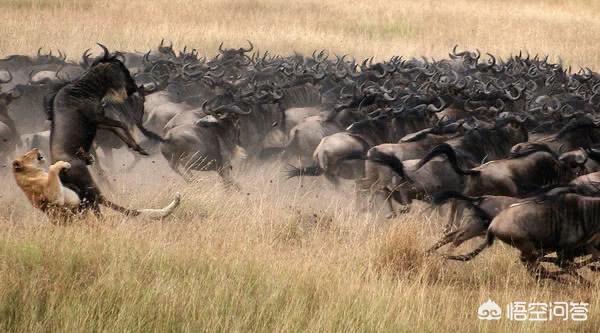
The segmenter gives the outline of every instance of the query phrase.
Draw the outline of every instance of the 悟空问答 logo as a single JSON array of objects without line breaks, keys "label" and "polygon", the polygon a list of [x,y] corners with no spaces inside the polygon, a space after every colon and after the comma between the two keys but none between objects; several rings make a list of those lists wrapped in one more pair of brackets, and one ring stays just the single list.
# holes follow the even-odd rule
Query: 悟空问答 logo
[{"label": "\u609f\u7a7a\u95ee\u7b54 logo", "polygon": [[500,306],[496,303],[490,299],[480,305],[477,312],[478,314],[478,318],[482,320],[498,320],[501,318],[502,310]]}]

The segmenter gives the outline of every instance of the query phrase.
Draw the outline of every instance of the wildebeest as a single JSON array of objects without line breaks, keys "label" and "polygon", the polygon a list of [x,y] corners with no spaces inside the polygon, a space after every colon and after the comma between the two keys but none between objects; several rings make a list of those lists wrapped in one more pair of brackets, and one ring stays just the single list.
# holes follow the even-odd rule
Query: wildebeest
[{"label": "wildebeest", "polygon": [[[596,144],[600,144],[600,126],[591,118],[583,116],[572,120],[561,129],[558,133],[541,137],[532,137],[531,142],[544,144],[558,154],[561,154],[581,148],[590,148]],[[521,149],[522,145],[516,145],[511,149],[515,152]]]},{"label": "wildebeest", "polygon": [[52,163],[60,160],[69,162],[72,166],[68,171],[61,173],[60,177],[63,184],[77,193],[81,200],[81,210],[91,209],[95,214],[100,214],[99,204],[105,205],[122,213],[135,216],[143,213],[147,213],[152,216],[164,216],[170,214],[172,209],[165,211],[128,209],[113,203],[104,197],[95,183],[87,167],[90,162],[90,151],[98,129],[103,128],[111,131],[137,152],[144,154],[144,150],[137,144],[130,134],[126,125],[120,121],[108,117],[105,111],[105,106],[109,103],[119,104],[124,102],[134,94],[140,94],[139,90],[129,72],[122,62],[116,57],[111,55],[105,47],[99,44],[104,49],[104,55],[93,62],[89,69],[79,78],[58,88],[55,94],[46,100],[51,122],[50,146]]},{"label": "wildebeest", "polygon": [[323,175],[333,184],[339,184],[339,178],[352,179],[361,179],[364,175],[364,161],[370,148],[383,143],[395,142],[407,134],[429,127],[434,121],[432,114],[424,108],[398,111],[391,116],[392,111],[388,110],[383,114],[370,119],[361,120],[352,124],[344,131],[323,138],[313,153],[313,165],[302,168],[291,167],[287,172],[288,178],[303,176],[318,176]]},{"label": "wildebeest", "polygon": [[600,171],[600,151],[596,148],[579,148],[579,149],[561,154],[559,158],[562,162],[568,165],[573,169],[579,169],[579,174],[583,174],[592,173]]},{"label": "wildebeest", "polygon": [[[451,190],[463,192],[469,174],[476,175],[479,171],[464,170],[478,165],[485,159],[496,160],[507,156],[513,145],[527,140],[527,132],[518,120],[509,118],[500,120],[491,128],[474,128],[467,131],[464,136],[457,137],[435,147],[421,159],[409,160],[402,160],[392,151],[381,150],[377,147],[372,148],[367,155],[365,178],[361,181],[363,188],[372,190],[375,195],[379,191],[385,192],[387,198],[393,198],[403,204],[408,204],[414,199],[418,198],[422,199],[438,192]],[[388,202],[389,214],[393,215],[392,202]],[[396,172],[396,177],[390,177],[389,169]],[[440,155],[447,155],[447,159],[435,158]]]},{"label": "wildebeest", "polygon": [[[464,134],[464,130],[462,126],[463,122],[454,122],[449,124],[440,123],[434,127],[428,128],[408,135],[404,137],[397,143],[385,143],[371,148],[367,154],[367,159],[370,151],[372,156],[376,151],[388,155],[393,155],[400,161],[419,159],[425,156],[434,146]],[[370,192],[373,197],[383,195],[382,201],[387,201],[389,205],[390,213],[393,211],[391,202],[389,199],[393,192],[386,186],[393,183],[394,171],[383,165],[367,160],[365,163],[365,178],[359,181],[361,190]]]},{"label": "wildebeest", "polygon": [[222,105],[208,111],[207,105],[208,101],[203,106],[204,116],[194,122],[177,126],[169,130],[160,146],[161,153],[167,160],[173,170],[183,176],[186,180],[190,180],[190,170],[196,170],[200,171],[211,170],[217,171],[227,186],[239,187],[231,176],[232,161],[244,154],[243,150],[239,145],[239,115],[248,114],[233,103]]},{"label": "wildebeest", "polygon": [[[486,241],[469,254],[456,256],[447,256],[448,259],[467,261],[472,259],[485,249],[493,244],[494,239],[498,238],[504,242],[520,250],[520,257],[521,261],[529,271],[538,278],[559,279],[559,275],[566,273],[574,276],[581,281],[586,281],[576,273],[576,269],[593,262],[600,260],[600,253],[597,248],[600,240],[600,198],[587,197],[575,194],[564,194],[545,200],[528,200],[514,204],[501,212],[493,219],[487,230]],[[577,255],[582,253],[583,248],[583,254],[592,254],[592,259],[566,267],[566,271],[549,272],[539,264],[543,257],[548,253],[556,252],[560,261],[569,262]]]},{"label": "wildebeest", "polygon": [[[453,247],[457,247],[468,240],[478,236],[484,236],[489,225],[496,215],[511,205],[516,203],[523,199],[506,196],[501,196],[487,195],[475,197],[465,195],[459,192],[453,191],[447,191],[434,194],[432,202],[436,205],[441,205],[445,203],[449,200],[458,200],[465,204],[473,212],[473,216],[467,222],[456,229],[445,233],[440,240],[427,250],[428,253],[436,250],[451,242]],[[461,220],[464,216],[460,215],[456,217]]]},{"label": "wildebeest", "polygon": [[8,108],[9,115],[14,119],[17,130],[22,134],[34,133],[49,130],[50,126],[44,107],[44,97],[51,93],[56,83],[46,82],[32,84],[16,85],[10,92],[17,98]]}]

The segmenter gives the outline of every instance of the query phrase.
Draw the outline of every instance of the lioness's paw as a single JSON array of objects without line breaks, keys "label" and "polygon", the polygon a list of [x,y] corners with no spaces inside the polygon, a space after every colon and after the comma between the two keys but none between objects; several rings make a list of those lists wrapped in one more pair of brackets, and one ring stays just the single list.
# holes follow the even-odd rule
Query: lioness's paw
[{"label": "lioness's paw", "polygon": [[60,161],[56,163],[61,169],[69,169],[71,168],[71,164],[68,162],[64,161]]}]

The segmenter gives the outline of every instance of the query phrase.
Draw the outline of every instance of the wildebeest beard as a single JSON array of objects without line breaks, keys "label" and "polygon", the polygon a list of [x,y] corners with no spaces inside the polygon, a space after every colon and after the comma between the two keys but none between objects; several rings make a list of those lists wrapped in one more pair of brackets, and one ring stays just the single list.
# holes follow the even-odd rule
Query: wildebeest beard
[{"label": "wildebeest beard", "polygon": [[82,200],[82,209],[89,208],[99,211],[98,206],[102,200],[101,194],[88,169],[90,150],[98,129],[105,129],[114,133],[130,147],[139,152],[145,154],[130,134],[128,126],[120,120],[111,118],[106,112],[107,100],[114,102],[122,102],[138,90],[129,72],[119,60],[113,57],[108,57],[107,51],[104,58],[96,61],[90,69],[80,78],[64,86],[48,99],[50,116],[52,120],[50,142],[52,163],[61,160],[71,162],[71,167],[68,171],[61,173],[60,178],[64,185],[74,190]]}]

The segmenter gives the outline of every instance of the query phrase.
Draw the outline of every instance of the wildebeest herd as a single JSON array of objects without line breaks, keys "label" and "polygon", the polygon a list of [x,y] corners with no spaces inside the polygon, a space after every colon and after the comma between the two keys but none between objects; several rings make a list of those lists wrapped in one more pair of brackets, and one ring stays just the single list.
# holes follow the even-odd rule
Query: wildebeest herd
[{"label": "wildebeest herd", "polygon": [[[60,172],[60,181],[82,199],[77,212],[90,210],[99,215],[101,204],[132,216],[145,212],[164,218],[165,210],[131,210],[112,203],[101,194],[91,174],[102,180],[104,168],[112,168],[112,150],[129,146],[138,162],[140,155],[162,155],[174,171],[189,181],[195,171],[217,171],[228,191],[240,189],[231,172],[236,159],[246,164],[260,164],[270,160],[287,162],[286,177],[324,177],[334,185],[345,179],[355,182],[356,209],[381,212],[390,217],[407,210],[415,199],[435,206],[450,203],[448,232],[430,249],[430,253],[452,242],[455,247],[474,237],[485,236],[487,240],[468,255],[443,255],[450,260],[470,260],[498,238],[519,250],[524,266],[537,277],[561,280],[564,273],[586,283],[576,270],[585,267],[595,270],[600,242],[600,134],[600,75],[585,68],[576,73],[543,57],[519,54],[503,60],[488,54],[483,60],[479,51],[452,51],[446,60],[394,58],[377,63],[371,58],[357,62],[354,58],[316,51],[311,55],[280,56],[257,52],[249,41],[248,48],[224,49],[221,44],[215,57],[208,59],[195,49],[176,51],[164,42],[147,53],[118,51],[110,53],[102,44],[103,54],[94,58],[87,49],[78,63],[67,60],[63,52],[26,56],[16,55],[0,60],[0,162],[10,162],[17,152],[36,148],[49,153],[52,161],[68,161],[71,167]],[[555,263],[561,270],[551,272],[540,265],[541,261]],[[473,217],[461,224],[466,210]]]}]

